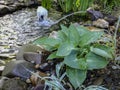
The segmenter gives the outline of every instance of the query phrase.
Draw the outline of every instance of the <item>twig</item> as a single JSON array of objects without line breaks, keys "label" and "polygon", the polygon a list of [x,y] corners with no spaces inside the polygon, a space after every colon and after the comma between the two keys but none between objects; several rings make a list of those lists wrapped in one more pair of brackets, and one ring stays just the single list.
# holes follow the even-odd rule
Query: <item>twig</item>
[{"label": "twig", "polygon": [[76,11],[78,12],[74,12],[63,17],[58,20],[51,25],[54,25],[58,23],[64,19],[68,17],[73,15],[82,13],[86,13],[86,11]]},{"label": "twig", "polygon": [[114,43],[115,53],[115,58],[116,56],[116,52],[117,42],[116,38],[117,40],[117,34],[120,22],[120,16],[119,16],[116,27],[114,35]]}]

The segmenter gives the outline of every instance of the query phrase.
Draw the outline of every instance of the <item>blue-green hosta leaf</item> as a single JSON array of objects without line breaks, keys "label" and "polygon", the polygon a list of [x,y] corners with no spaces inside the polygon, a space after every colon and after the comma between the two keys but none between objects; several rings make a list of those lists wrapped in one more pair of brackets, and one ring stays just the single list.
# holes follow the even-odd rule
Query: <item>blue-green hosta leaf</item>
[{"label": "blue-green hosta leaf", "polygon": [[69,28],[69,37],[68,37],[71,43],[75,44],[73,45],[78,45],[79,43],[80,36],[79,33],[76,28],[72,23]]},{"label": "blue-green hosta leaf", "polygon": [[87,71],[85,70],[75,69],[68,67],[67,66],[66,71],[67,75],[71,83],[75,89],[79,87],[81,84],[82,86],[82,84],[86,78],[86,75]]},{"label": "blue-green hosta leaf", "polygon": [[98,48],[94,48],[92,47],[90,48],[91,52],[92,52],[103,57],[107,58],[111,58],[112,60],[112,55],[109,51],[109,49],[107,50],[103,49],[105,50]]},{"label": "blue-green hosta leaf", "polygon": [[101,31],[91,31],[93,32],[89,31],[91,32],[86,33],[81,36],[79,45],[82,46],[87,45],[96,41],[103,35],[103,32]]},{"label": "blue-green hosta leaf", "polygon": [[62,31],[61,29],[61,31],[68,37],[69,30],[66,26],[62,25],[61,26]]},{"label": "blue-green hosta leaf", "polygon": [[82,26],[78,25],[79,26],[76,26],[77,31],[78,31],[80,36],[84,35],[85,33],[89,33],[91,31],[87,30],[88,29]]},{"label": "blue-green hosta leaf", "polygon": [[[52,79],[50,80],[45,80],[45,85],[47,85],[53,87],[54,87],[55,90],[65,90],[65,89],[62,84],[56,77],[52,75],[50,78]],[[52,90],[54,89],[49,89]],[[45,90],[46,90],[46,89],[45,88]]]},{"label": "blue-green hosta leaf", "polygon": [[64,63],[62,62],[58,63],[56,66],[56,71],[55,69],[57,78],[60,78],[61,74],[61,72],[60,72],[64,65]]},{"label": "blue-green hosta leaf", "polygon": [[[98,45],[92,48],[96,48],[104,51],[104,53],[108,53],[106,54],[108,55],[104,54],[103,57],[110,58],[112,59],[114,55],[114,51],[112,47],[107,46],[103,45]],[[103,53],[101,52],[100,51],[101,54],[100,55]],[[96,54],[97,54],[97,53],[96,52]],[[98,55],[99,55],[99,54],[98,53]]]},{"label": "blue-green hosta leaf", "polygon": [[105,58],[91,52],[87,54],[86,59],[88,67],[89,70],[96,69],[100,69],[106,67],[107,63],[108,65],[108,60],[105,59]]},{"label": "blue-green hosta leaf", "polygon": [[56,55],[59,56],[65,56],[69,55],[74,48],[74,45],[70,43],[67,41],[63,43],[61,43],[61,45],[59,47]]},{"label": "blue-green hosta leaf", "polygon": [[78,69],[85,70],[87,68],[87,64],[85,58],[82,58],[78,59],[77,56],[77,52],[76,51],[72,51],[69,55],[65,57],[63,62],[70,67]]},{"label": "blue-green hosta leaf", "polygon": [[58,39],[60,42],[61,43],[67,40],[68,39],[67,35],[63,32],[62,31],[58,31]]},{"label": "blue-green hosta leaf", "polygon": [[47,59],[52,59],[59,58],[63,58],[61,57],[56,55],[57,52],[55,52],[57,51],[53,52],[49,55]]},{"label": "blue-green hosta leaf", "polygon": [[59,44],[59,40],[53,38],[47,37],[43,37],[39,38],[33,42],[34,44],[47,45],[54,47],[55,46],[58,44]]}]

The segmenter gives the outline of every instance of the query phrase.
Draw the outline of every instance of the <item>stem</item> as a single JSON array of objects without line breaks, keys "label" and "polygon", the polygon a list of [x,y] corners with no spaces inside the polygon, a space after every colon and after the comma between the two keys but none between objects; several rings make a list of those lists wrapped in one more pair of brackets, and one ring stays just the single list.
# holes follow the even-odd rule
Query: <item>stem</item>
[{"label": "stem", "polygon": [[64,19],[70,16],[80,13],[86,13],[86,11],[77,11],[79,12],[74,12],[63,17],[58,20],[51,25],[53,25],[58,23]]},{"label": "stem", "polygon": [[115,54],[115,58],[116,56],[116,51],[117,43],[116,38],[117,40],[117,34],[120,22],[120,15],[116,26],[116,27],[114,35],[114,44]]}]

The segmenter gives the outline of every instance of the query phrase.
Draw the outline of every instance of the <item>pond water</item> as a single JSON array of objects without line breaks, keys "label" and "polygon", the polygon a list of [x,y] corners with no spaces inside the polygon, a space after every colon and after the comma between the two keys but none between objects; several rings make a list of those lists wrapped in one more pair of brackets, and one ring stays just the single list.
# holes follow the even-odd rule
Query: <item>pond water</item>
[{"label": "pond water", "polygon": [[[44,35],[50,30],[48,29],[44,29],[44,28],[39,26],[36,13],[36,8],[25,8],[27,9],[23,9],[15,12],[11,14],[8,14],[2,17],[0,17],[0,46],[1,50],[0,48],[0,53],[3,53],[13,51],[15,50],[17,46],[28,43],[31,41],[35,40],[35,39]],[[49,14],[54,18],[56,18],[52,15],[54,14],[55,16],[54,12]],[[58,19],[58,17],[61,15],[56,15]]]}]

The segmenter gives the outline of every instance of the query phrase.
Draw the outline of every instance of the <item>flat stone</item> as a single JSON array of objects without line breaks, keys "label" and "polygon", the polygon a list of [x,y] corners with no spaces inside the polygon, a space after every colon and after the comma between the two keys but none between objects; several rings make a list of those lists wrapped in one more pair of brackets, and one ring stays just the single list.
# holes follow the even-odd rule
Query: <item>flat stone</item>
[{"label": "flat stone", "polygon": [[95,20],[99,20],[97,19],[103,18],[103,14],[99,11],[94,10],[90,8],[88,8],[87,11],[88,14],[90,14],[92,20],[94,21]]},{"label": "flat stone", "polygon": [[17,79],[13,78],[13,79],[6,80],[3,85],[2,88],[2,90],[27,90],[27,84],[19,79]]},{"label": "flat stone", "polygon": [[[36,90],[44,90],[45,85],[44,84],[40,84],[38,85],[33,89]],[[48,89],[49,88],[45,89],[48,90]]]},{"label": "flat stone", "polygon": [[0,66],[0,72],[4,70],[5,66]]},{"label": "flat stone", "polygon": [[6,3],[4,2],[6,1],[2,0],[0,2],[0,4],[4,4],[3,5]]},{"label": "flat stone", "polygon": [[[41,52],[42,50],[42,48],[38,46],[30,44],[25,44],[27,45],[23,45],[23,46],[19,48],[19,52],[17,53],[16,58],[18,60],[24,60],[24,57],[23,57],[25,53],[29,52],[38,53],[36,52]],[[29,60],[28,59],[28,61],[29,61]]]},{"label": "flat stone", "polygon": [[9,12],[9,7],[5,5],[0,5],[0,14],[4,14]]},{"label": "flat stone", "polygon": [[42,56],[43,55],[38,53],[32,52],[25,52],[23,55],[24,59],[30,62],[33,62],[37,64],[41,64]]},{"label": "flat stone", "polygon": [[3,85],[5,81],[9,79],[10,78],[4,77],[0,77],[0,90],[1,90]]},{"label": "flat stone", "polygon": [[105,20],[103,19],[99,19],[95,21],[93,21],[93,25],[100,28],[108,28],[109,27],[109,23]]},{"label": "flat stone", "polygon": [[34,66],[34,65],[24,60],[19,60],[17,61],[12,61],[7,64],[6,64],[5,68],[2,73],[2,76],[13,77],[17,76],[18,77],[22,77],[20,78],[26,79],[30,78],[31,74],[31,72],[34,72],[35,71]]}]

